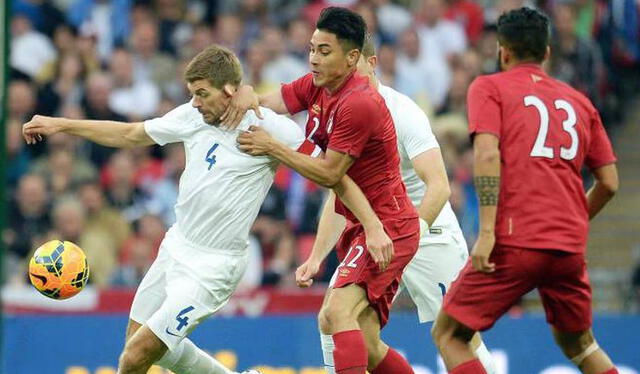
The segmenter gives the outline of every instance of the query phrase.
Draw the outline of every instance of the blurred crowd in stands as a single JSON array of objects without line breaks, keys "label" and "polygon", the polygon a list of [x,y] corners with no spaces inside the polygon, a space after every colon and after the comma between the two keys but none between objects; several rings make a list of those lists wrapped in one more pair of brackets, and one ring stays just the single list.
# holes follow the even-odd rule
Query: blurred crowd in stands
[{"label": "blurred crowd in stands", "polygon": [[[21,138],[21,126],[34,114],[119,121],[137,121],[159,116],[190,99],[181,76],[185,65],[195,54],[213,42],[229,47],[242,59],[245,81],[261,93],[272,90],[307,73],[307,46],[320,10],[329,5],[350,6],[364,17],[377,45],[379,79],[414,99],[429,116],[444,156],[452,188],[451,201],[470,244],[475,239],[478,208],[472,183],[472,155],[466,131],[465,102],[468,85],[478,75],[497,71],[495,20],[503,11],[527,5],[544,9],[554,22],[552,58],[546,66],[548,73],[571,84],[589,96],[602,113],[609,130],[614,131],[628,100],[640,85],[640,2],[633,0],[558,0],[536,1],[514,0],[310,0],[12,0],[10,74],[8,86],[7,151],[7,184],[8,228],[4,231],[6,283],[25,283],[27,260],[36,246],[52,238],[74,241],[85,250],[92,268],[91,283],[97,287],[118,286],[135,287],[153,260],[166,229],[175,221],[173,209],[177,194],[177,185],[185,162],[182,144],[125,150],[111,149],[59,133],[34,146],[27,146]],[[292,270],[305,259],[312,246],[318,214],[326,192],[288,169],[281,168],[251,232],[250,250],[253,259],[242,287],[252,288],[260,285],[293,286]],[[337,261],[331,257],[324,276],[327,280]]]}]

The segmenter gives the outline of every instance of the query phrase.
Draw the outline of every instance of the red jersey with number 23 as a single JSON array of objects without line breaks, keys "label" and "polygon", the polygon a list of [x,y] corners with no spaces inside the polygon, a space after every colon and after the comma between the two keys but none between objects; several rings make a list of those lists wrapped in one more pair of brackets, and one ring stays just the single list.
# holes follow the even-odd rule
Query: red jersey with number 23
[{"label": "red jersey with number 23", "polygon": [[574,253],[581,253],[585,251],[588,232],[588,216],[587,203],[581,173],[584,164],[592,170],[617,161],[597,111],[586,97],[568,85],[546,75],[537,64],[522,64],[508,71],[480,77],[473,82],[468,91],[468,108],[469,130],[472,136],[479,133],[489,133],[498,136],[501,159],[501,177],[496,226],[496,242],[503,245],[526,248],[559,250]]},{"label": "red jersey with number 23", "polygon": [[[330,93],[324,88],[314,86],[311,74],[306,75],[291,83],[282,85],[281,92],[288,111],[294,114],[306,109],[308,113],[306,128],[306,137],[325,151],[329,149],[352,156],[356,159],[347,173],[361,189],[381,221],[389,219],[416,218],[417,213],[408,197],[400,175],[396,135],[392,118],[382,98],[365,77],[353,72],[336,92]],[[356,217],[336,198],[336,212],[343,215],[352,222],[357,222]],[[388,233],[393,237],[399,234]]]}]

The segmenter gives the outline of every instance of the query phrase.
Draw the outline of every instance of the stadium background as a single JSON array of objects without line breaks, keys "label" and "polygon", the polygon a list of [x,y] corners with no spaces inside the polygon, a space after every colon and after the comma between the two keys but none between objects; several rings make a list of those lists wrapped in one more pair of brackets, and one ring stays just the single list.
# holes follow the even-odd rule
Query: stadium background
[{"label": "stadium background", "polygon": [[[20,136],[21,125],[35,113],[81,118],[139,120],[160,115],[189,99],[180,75],[187,61],[210,42],[233,48],[243,62],[246,81],[261,93],[306,73],[307,42],[320,9],[328,5],[350,6],[365,17],[379,49],[379,79],[413,98],[428,113],[443,150],[453,192],[450,198],[469,243],[474,241],[477,222],[477,205],[471,179],[471,152],[466,135],[465,93],[473,77],[496,70],[494,21],[502,11],[524,5],[539,6],[554,19],[553,57],[546,67],[550,74],[585,92],[600,109],[620,160],[621,188],[615,199],[592,224],[588,257],[593,284],[597,337],[627,373],[640,373],[640,238],[637,213],[640,208],[640,152],[635,142],[640,138],[640,2],[636,0],[477,0],[366,0],[238,0],[203,1],[193,0],[2,0],[4,20],[3,41],[12,52],[4,55],[2,130],[4,184],[2,250],[3,341],[1,371],[8,374],[57,373],[114,373],[133,290],[152,261],[164,231],[173,221],[172,209],[184,157],[180,146],[119,151],[101,147],[59,133],[39,146],[26,146]],[[193,337],[198,344],[240,369],[255,365],[268,365],[266,373],[320,373],[321,358],[313,317],[322,297],[323,287],[301,291],[292,283],[292,271],[309,252],[324,192],[294,173],[282,168],[252,230],[251,251],[254,259],[238,294],[219,316],[202,325]],[[499,364],[501,373],[575,373],[551,343],[535,294],[530,294],[485,337]],[[92,268],[91,285],[76,298],[63,302],[47,300],[27,285],[26,263],[33,249],[51,237],[74,241],[86,251]],[[401,298],[385,336],[403,351],[421,374],[443,372],[425,326],[417,328],[410,301]],[[325,268],[324,281],[337,263],[332,257]]]}]

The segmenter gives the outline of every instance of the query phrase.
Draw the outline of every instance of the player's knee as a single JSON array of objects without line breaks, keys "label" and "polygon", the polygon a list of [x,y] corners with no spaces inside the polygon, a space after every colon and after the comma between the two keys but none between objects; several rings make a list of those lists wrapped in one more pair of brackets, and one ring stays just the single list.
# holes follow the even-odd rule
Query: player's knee
[{"label": "player's knee", "polygon": [[323,307],[318,314],[318,326],[321,333],[327,335],[331,333],[331,326],[329,322],[329,320],[326,314],[326,309],[327,308]]},{"label": "player's knee", "polygon": [[357,316],[352,309],[344,307],[340,302],[330,302],[324,309],[324,318],[327,326],[332,331],[341,323],[348,321],[357,320]]}]

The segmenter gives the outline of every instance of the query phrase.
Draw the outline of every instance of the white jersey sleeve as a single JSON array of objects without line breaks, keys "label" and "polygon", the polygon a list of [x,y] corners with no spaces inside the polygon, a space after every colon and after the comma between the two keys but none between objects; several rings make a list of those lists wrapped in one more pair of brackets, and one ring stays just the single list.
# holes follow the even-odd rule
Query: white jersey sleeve
[{"label": "white jersey sleeve", "polygon": [[411,100],[403,96],[397,96],[399,103],[395,103],[402,109],[397,111],[398,118],[395,122],[399,144],[405,149],[407,156],[411,159],[428,150],[440,147],[432,131],[429,120],[420,107]]},{"label": "white jersey sleeve", "polygon": [[162,146],[168,143],[183,142],[188,138],[199,125],[199,120],[201,116],[197,110],[192,107],[190,103],[186,103],[177,107],[161,117],[145,121],[144,126],[146,133],[158,144]]},{"label": "white jersey sleeve", "polygon": [[265,129],[272,137],[288,146],[290,148],[315,157],[321,153],[321,149],[316,145],[308,141],[299,125],[288,117],[278,114],[267,108],[261,107],[260,109],[264,119],[260,119],[253,117],[257,125]]}]

